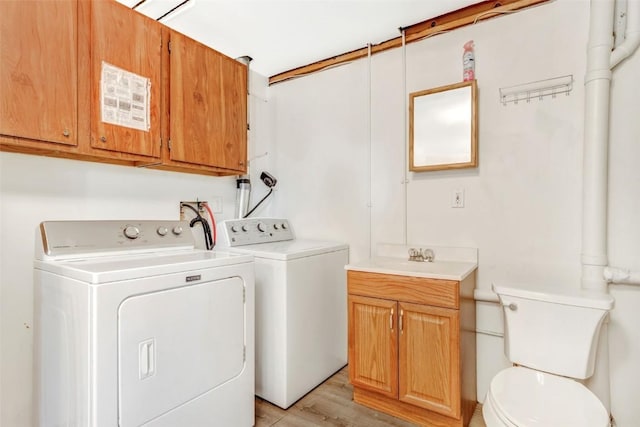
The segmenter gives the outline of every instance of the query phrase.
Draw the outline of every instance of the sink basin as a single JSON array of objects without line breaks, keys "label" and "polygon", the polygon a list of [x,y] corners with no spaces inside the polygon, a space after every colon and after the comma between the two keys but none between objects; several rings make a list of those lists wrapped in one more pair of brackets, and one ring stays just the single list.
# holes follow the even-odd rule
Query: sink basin
[{"label": "sink basin", "polygon": [[437,260],[432,262],[421,262],[411,261],[402,258],[384,257],[379,257],[348,265],[344,268],[348,270],[363,271],[376,273],[419,277],[462,281],[465,278],[477,268],[477,264],[473,262],[468,262]]}]

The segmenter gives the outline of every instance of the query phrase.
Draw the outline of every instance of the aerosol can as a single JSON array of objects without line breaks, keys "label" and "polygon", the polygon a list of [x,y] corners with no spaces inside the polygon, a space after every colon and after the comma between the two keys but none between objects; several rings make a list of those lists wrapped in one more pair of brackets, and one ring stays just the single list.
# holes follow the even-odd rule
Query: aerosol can
[{"label": "aerosol can", "polygon": [[463,81],[470,81],[475,79],[475,63],[474,44],[473,39],[464,44],[463,48],[464,50],[462,60],[463,58]]}]

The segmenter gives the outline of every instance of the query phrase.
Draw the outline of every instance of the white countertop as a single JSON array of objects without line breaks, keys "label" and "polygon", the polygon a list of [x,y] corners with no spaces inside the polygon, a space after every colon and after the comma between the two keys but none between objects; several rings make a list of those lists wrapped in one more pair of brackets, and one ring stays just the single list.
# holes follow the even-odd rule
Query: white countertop
[{"label": "white countertop", "polygon": [[383,274],[408,276],[461,281],[474,271],[477,267],[477,263],[472,262],[450,261],[418,262],[399,258],[385,257],[378,257],[349,264],[345,266],[345,270],[359,271]]},{"label": "white countertop", "polygon": [[408,276],[437,279],[462,281],[477,269],[477,248],[456,248],[430,247],[435,253],[435,260],[431,262],[425,262],[409,261],[406,255],[408,247],[417,247],[428,248],[428,245],[402,245],[380,244],[377,249],[377,257],[351,263],[345,266],[346,270],[358,271],[383,274]]}]

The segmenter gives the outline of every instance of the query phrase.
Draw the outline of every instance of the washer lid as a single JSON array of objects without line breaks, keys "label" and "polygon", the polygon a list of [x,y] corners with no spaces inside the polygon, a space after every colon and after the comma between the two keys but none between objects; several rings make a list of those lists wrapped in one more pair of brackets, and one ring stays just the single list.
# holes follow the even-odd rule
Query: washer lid
[{"label": "washer lid", "polygon": [[229,250],[238,253],[243,253],[252,255],[257,258],[262,258],[285,261],[348,249],[348,245],[340,243],[324,241],[295,239],[295,240],[248,245],[235,247]]},{"label": "washer lid", "polygon": [[597,397],[582,384],[573,380],[521,367],[512,367],[499,372],[491,382],[489,390],[494,406],[501,416],[513,424],[524,427],[563,427],[570,426],[593,427],[602,427],[609,426],[609,417],[604,407]]}]

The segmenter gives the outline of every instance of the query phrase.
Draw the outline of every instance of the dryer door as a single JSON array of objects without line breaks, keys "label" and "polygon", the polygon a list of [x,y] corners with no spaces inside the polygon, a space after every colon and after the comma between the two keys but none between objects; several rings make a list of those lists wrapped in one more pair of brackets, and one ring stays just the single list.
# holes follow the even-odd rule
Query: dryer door
[{"label": "dryer door", "polygon": [[240,374],[244,368],[245,330],[244,282],[237,277],[130,297],[122,303],[119,310],[118,333],[118,360],[119,427],[138,426],[154,418],[178,408],[182,410],[193,399]]}]

